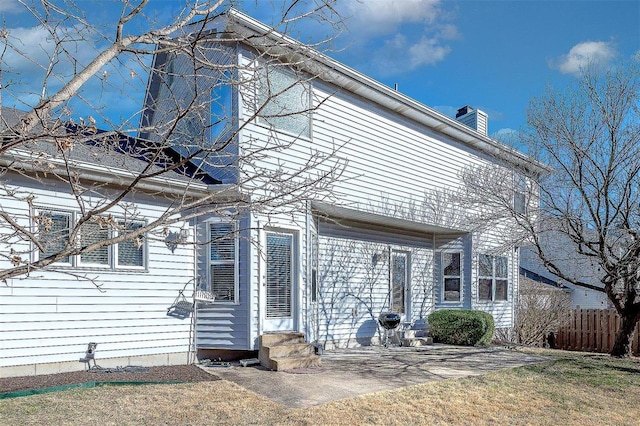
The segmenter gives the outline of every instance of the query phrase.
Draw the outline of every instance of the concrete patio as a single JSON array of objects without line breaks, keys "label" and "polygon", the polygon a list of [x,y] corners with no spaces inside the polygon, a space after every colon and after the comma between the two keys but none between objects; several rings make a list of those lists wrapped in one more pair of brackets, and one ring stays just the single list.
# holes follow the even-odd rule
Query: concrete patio
[{"label": "concrete patio", "polygon": [[417,348],[403,347],[364,347],[326,352],[322,357],[322,367],[278,372],[273,372],[260,367],[242,367],[236,362],[230,368],[210,367],[202,367],[206,370],[224,380],[228,380],[290,408],[299,408],[322,404],[336,400],[401,387],[439,380],[485,374],[489,372],[544,361],[544,357],[526,354],[504,347],[465,347],[436,344]]}]

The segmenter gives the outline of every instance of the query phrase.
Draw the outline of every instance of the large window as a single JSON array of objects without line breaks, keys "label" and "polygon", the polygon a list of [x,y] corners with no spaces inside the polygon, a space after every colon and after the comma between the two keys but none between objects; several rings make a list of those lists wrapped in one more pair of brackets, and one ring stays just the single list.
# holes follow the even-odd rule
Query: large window
[{"label": "large window", "polygon": [[406,314],[406,294],[409,287],[409,274],[410,266],[409,253],[406,252],[392,251],[391,264],[391,292],[392,302],[391,304],[392,312],[400,314]]},{"label": "large window", "polygon": [[442,296],[444,302],[460,302],[461,298],[462,273],[461,262],[462,256],[460,252],[443,252],[441,256],[443,276],[443,292]]},{"label": "large window", "polygon": [[262,121],[271,125],[275,128],[291,133],[297,136],[310,137],[310,88],[308,83],[300,81],[299,77],[292,72],[281,67],[268,66],[261,69],[259,84],[259,94],[258,98],[259,104],[262,108],[259,115]]},{"label": "large window", "polygon": [[479,264],[478,273],[478,298],[482,301],[506,301],[508,298],[508,258],[503,256],[496,256],[480,254],[478,260]]},{"label": "large window", "polygon": [[[88,268],[121,269],[142,269],[146,267],[146,243],[144,234],[116,244],[100,246],[77,255],[64,257],[58,261],[55,265]],[[35,213],[36,230],[42,250],[38,252],[38,258],[45,258],[58,253],[68,244],[71,230],[76,220],[76,213],[42,209]],[[116,221],[117,227],[109,226],[108,221],[98,219],[86,222],[81,226],[78,236],[78,247],[88,247],[114,237],[124,232],[129,232],[144,226],[144,222]]]},{"label": "large window", "polygon": [[237,246],[237,237],[235,223],[229,222],[220,222],[209,224],[210,233],[209,254],[210,265],[209,266],[209,279],[211,291],[216,296],[216,301],[225,302],[237,302],[237,276],[236,272]]}]

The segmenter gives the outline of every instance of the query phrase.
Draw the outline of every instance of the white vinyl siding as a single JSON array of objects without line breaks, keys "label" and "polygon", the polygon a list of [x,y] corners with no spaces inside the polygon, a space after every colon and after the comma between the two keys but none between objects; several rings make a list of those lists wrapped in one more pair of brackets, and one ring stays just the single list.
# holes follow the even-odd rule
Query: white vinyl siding
[{"label": "white vinyl siding", "polygon": [[433,309],[434,295],[432,235],[406,235],[395,230],[361,228],[354,224],[336,224],[320,222],[319,230],[318,299],[318,336],[320,341],[326,342],[328,346],[347,347],[362,345],[378,344],[381,336],[377,321],[379,314],[391,310],[390,301],[392,294],[392,273],[390,269],[391,251],[397,260],[402,257],[396,264],[398,275],[407,283],[405,295],[411,295],[405,302],[406,321],[419,323],[424,322]]},{"label": "white vinyl siding", "polygon": [[[52,264],[63,273],[43,270],[20,279],[9,279],[6,285],[0,286],[0,339],[2,346],[0,353],[0,376],[4,377],[8,374],[31,375],[83,369],[78,359],[83,356],[89,342],[98,342],[96,357],[98,364],[105,367],[145,362],[151,365],[185,362],[189,348],[190,321],[173,318],[165,314],[181,291],[194,277],[194,260],[192,247],[179,247],[172,253],[163,241],[150,240],[144,242],[144,256],[149,268],[142,269],[133,267],[72,269],[61,263]],[[0,199],[3,209],[14,215],[26,226],[31,222],[41,222],[33,217],[39,213],[63,211],[54,214],[60,229],[69,228],[63,224],[68,219],[70,224],[73,216],[70,211],[76,202],[71,196],[50,191],[34,183],[34,187],[22,186],[23,190],[32,192],[40,210],[33,213],[26,204],[10,199]],[[135,206],[141,217],[154,218],[165,212],[167,206],[143,194],[137,194]],[[189,228],[189,224],[177,224],[173,231]],[[8,268],[11,264],[0,259],[0,267]],[[28,244],[22,244],[23,249],[28,250]]]}]

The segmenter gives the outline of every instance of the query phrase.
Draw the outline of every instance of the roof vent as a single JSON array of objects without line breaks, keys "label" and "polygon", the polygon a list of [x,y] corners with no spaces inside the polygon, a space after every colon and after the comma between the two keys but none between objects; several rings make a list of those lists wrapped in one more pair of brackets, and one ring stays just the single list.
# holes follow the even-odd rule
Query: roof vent
[{"label": "roof vent", "polygon": [[484,135],[488,135],[488,116],[485,112],[476,109],[470,106],[465,106],[457,110],[456,116],[456,120],[464,124],[480,133]]}]

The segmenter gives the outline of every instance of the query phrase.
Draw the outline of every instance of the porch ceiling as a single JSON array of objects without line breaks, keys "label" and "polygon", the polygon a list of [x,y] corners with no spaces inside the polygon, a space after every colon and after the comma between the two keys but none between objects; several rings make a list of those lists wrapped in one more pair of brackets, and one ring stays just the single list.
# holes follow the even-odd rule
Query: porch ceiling
[{"label": "porch ceiling", "polygon": [[354,209],[332,205],[320,202],[311,202],[312,209],[319,213],[328,220],[345,220],[373,225],[378,226],[382,228],[403,230],[421,233],[456,235],[463,235],[468,233],[468,231],[452,228],[445,227],[393,217],[375,213],[366,212]]}]

